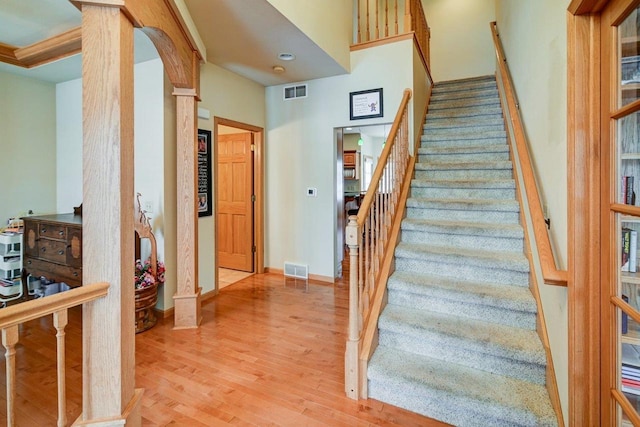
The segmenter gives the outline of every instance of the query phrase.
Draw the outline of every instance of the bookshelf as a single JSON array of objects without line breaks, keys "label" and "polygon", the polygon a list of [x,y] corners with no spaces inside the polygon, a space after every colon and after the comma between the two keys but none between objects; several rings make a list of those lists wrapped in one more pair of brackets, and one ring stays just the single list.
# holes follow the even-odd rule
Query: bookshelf
[{"label": "bookshelf", "polygon": [[[618,424],[623,426],[632,425],[630,419],[636,417],[640,408],[640,326],[628,313],[640,311],[640,265],[638,259],[640,228],[640,215],[636,215],[636,210],[640,205],[640,111],[629,110],[628,114],[622,115],[615,121],[615,172],[611,177],[616,180],[617,190],[613,203],[626,206],[616,213],[616,230],[615,243],[618,249],[618,262],[617,285],[614,294],[627,301],[631,309],[617,309],[617,337],[615,341],[618,357],[615,387],[622,392],[636,413],[631,416],[623,410],[618,410]],[[622,108],[640,98],[640,14],[634,8],[618,27],[619,56],[617,60],[618,72],[614,83],[617,87],[617,107]]]}]

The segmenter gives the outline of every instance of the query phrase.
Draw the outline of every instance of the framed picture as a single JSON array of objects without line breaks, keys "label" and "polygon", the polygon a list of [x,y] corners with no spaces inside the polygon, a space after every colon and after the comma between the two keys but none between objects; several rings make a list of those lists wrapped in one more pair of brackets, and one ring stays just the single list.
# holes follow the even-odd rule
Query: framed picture
[{"label": "framed picture", "polygon": [[208,216],[212,216],[212,185],[211,172],[212,168],[211,161],[211,131],[198,129],[198,138],[197,142],[198,162],[197,207],[199,217]]},{"label": "framed picture", "polygon": [[383,117],[383,91],[382,87],[377,89],[367,90],[350,93],[350,118],[351,120]]}]

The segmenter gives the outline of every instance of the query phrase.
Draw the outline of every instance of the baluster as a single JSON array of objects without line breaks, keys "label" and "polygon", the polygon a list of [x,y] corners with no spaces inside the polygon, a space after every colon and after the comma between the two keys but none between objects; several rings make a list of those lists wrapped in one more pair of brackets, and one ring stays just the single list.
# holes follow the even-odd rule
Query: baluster
[{"label": "baluster", "polygon": [[389,35],[389,28],[388,23],[389,19],[388,10],[388,0],[385,0],[385,18],[384,16],[385,22],[385,29],[384,33],[385,37],[388,37]]},{"label": "baluster", "polygon": [[11,427],[15,425],[15,413],[14,409],[16,398],[16,392],[15,353],[15,346],[17,343],[19,338],[18,325],[15,325],[2,330],[2,343],[6,350],[5,354],[6,368],[6,388],[7,410],[7,426]]},{"label": "baluster", "polygon": [[361,30],[362,23],[361,22],[360,14],[361,4],[361,0],[358,0],[357,5],[357,42],[359,45],[362,41]]},{"label": "baluster", "polygon": [[398,0],[395,0],[395,18],[394,23],[395,35],[397,35],[399,34],[398,27]]},{"label": "baluster", "polygon": [[63,427],[67,425],[66,410],[66,376],[65,329],[68,322],[68,313],[66,309],[53,313],[53,322],[57,332],[56,336],[57,344],[57,375],[58,397],[58,427]]},{"label": "baluster", "polygon": [[366,41],[370,41],[370,19],[369,6],[370,0],[366,0]]},{"label": "baluster", "polygon": [[377,41],[380,37],[379,28],[379,2],[380,1],[376,0],[375,9],[375,38]]}]

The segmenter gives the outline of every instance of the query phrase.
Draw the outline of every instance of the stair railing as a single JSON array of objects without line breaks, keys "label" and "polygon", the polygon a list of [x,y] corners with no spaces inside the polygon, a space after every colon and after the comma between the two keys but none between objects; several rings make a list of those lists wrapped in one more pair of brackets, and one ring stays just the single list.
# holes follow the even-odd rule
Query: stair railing
[{"label": "stair railing", "polygon": [[414,34],[421,53],[427,65],[429,64],[429,51],[430,29],[427,22],[422,5],[421,0],[356,0],[356,30],[355,41],[356,45],[392,38],[402,35]]},{"label": "stair railing", "polygon": [[52,314],[54,326],[56,330],[57,354],[57,386],[58,426],[67,426],[65,380],[66,376],[65,359],[65,332],[68,316],[68,309],[97,299],[106,295],[110,284],[101,282],[82,286],[49,296],[16,304],[0,310],[0,329],[2,333],[2,343],[6,350],[5,354],[6,374],[6,404],[7,426],[11,427],[15,425],[16,379],[16,346],[19,340],[19,328],[23,323]]},{"label": "stair railing", "polygon": [[491,28],[498,65],[498,78],[504,88],[506,103],[505,112],[510,113],[505,117],[512,125],[518,156],[518,160],[521,165],[526,196],[532,215],[534,237],[540,259],[542,271],[545,283],[560,286],[567,286],[568,270],[562,270],[557,267],[549,237],[541,203],[528,145],[520,115],[520,110],[502,45],[500,41],[496,22],[491,22]]},{"label": "stair railing", "polygon": [[363,333],[369,323],[378,321],[369,317],[372,302],[380,286],[380,275],[383,265],[391,262],[391,257],[385,258],[386,250],[389,243],[395,243],[395,239],[391,239],[391,226],[398,211],[398,203],[406,173],[411,173],[408,167],[410,163],[409,138],[409,102],[412,90],[406,89],[391,129],[373,175],[367,192],[356,216],[350,216],[346,231],[346,242],[349,248],[350,261],[349,294],[349,321],[348,338],[345,357],[345,391],[350,398],[357,399],[361,397],[361,383],[364,370],[360,361],[360,355]]}]

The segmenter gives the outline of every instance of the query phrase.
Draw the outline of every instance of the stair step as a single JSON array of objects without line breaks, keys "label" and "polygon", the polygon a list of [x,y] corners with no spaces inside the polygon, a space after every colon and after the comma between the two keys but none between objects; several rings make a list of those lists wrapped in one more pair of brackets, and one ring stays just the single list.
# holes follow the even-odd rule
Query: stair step
[{"label": "stair step", "polygon": [[433,135],[438,134],[453,136],[462,131],[463,132],[475,133],[496,132],[504,131],[504,124],[496,121],[495,123],[479,122],[475,125],[469,124],[463,127],[446,125],[445,120],[440,120],[442,123],[434,125],[433,124],[429,125],[425,124],[423,127],[423,134]]},{"label": "stair step", "polygon": [[493,283],[517,286],[529,286],[529,262],[523,253],[499,251],[493,251],[409,243],[402,242],[395,248],[395,263],[397,271],[408,271],[478,281],[484,283]]},{"label": "stair step", "polygon": [[475,141],[483,139],[501,139],[506,146],[506,133],[504,129],[500,130],[491,130],[480,132],[474,132],[473,130],[465,131],[457,131],[453,130],[433,132],[426,131],[421,138],[423,145],[432,141],[446,141],[454,139],[455,140],[475,140]]},{"label": "stair step", "polygon": [[431,101],[428,112],[430,113],[442,110],[478,107],[495,107],[500,105],[500,99],[496,96],[491,97],[485,96],[479,97],[456,99],[452,99],[444,98]]},{"label": "stair step", "polygon": [[535,384],[455,364],[382,346],[379,346],[368,364],[368,383],[369,397],[379,400],[458,426],[557,426],[557,421],[545,387]]},{"label": "stair step", "polygon": [[379,319],[379,345],[385,346],[493,373],[544,385],[546,369],[546,354],[535,331],[517,328],[450,315],[388,304]]},{"label": "stair step", "polygon": [[424,128],[425,130],[429,129],[433,129],[433,130],[441,128],[450,129],[461,129],[463,130],[468,127],[483,126],[501,126],[501,130],[504,130],[504,119],[501,113],[500,114],[486,115],[478,117],[454,118],[436,118],[427,116],[425,119]]},{"label": "stair step", "polygon": [[481,117],[490,115],[501,114],[503,113],[499,104],[496,106],[483,106],[471,107],[452,109],[431,111],[427,114],[427,118],[453,118],[476,117]]},{"label": "stair step", "polygon": [[479,137],[468,139],[459,139],[455,136],[450,139],[434,140],[425,141],[426,136],[424,134],[421,138],[421,144],[420,148],[440,148],[444,149],[449,148],[458,148],[482,145],[506,145],[507,141],[506,137],[491,138],[483,137]]},{"label": "stair step", "polygon": [[462,91],[434,93],[432,91],[431,101],[438,101],[444,99],[462,99],[484,97],[490,97],[499,96],[499,93],[497,87],[492,87],[476,89],[472,91]]},{"label": "stair step", "polygon": [[418,243],[429,242],[430,245],[455,247],[479,250],[489,248],[495,251],[522,252],[524,248],[524,233],[522,227],[516,224],[503,224],[457,221],[445,221],[405,218],[402,223],[402,242],[409,243]]},{"label": "stair step", "polygon": [[497,150],[493,149],[482,152],[478,150],[475,152],[465,152],[464,150],[456,149],[454,151],[440,148],[438,153],[431,153],[419,152],[418,162],[422,163],[435,162],[439,162],[458,163],[480,161],[484,162],[495,161],[510,161],[510,156],[508,148],[505,146],[505,150]]},{"label": "stair step", "polygon": [[389,304],[399,305],[416,309],[420,309],[501,324],[514,327],[535,330],[536,326],[536,303],[529,289],[524,287],[484,283],[411,272],[401,271],[395,271],[389,279],[387,286]]},{"label": "stair step", "polygon": [[476,179],[508,179],[513,177],[513,173],[510,160],[500,162],[464,162],[460,163],[438,162],[424,162],[416,163],[415,170],[415,178],[420,179],[435,179],[442,180],[449,179],[453,180]]},{"label": "stair step", "polygon": [[407,201],[407,218],[464,221],[497,222],[516,224],[519,223],[519,217],[520,213],[519,204],[514,200],[469,199],[436,199],[430,198],[410,197]]},{"label": "stair step", "polygon": [[429,180],[413,179],[411,185],[411,193],[412,197],[439,199],[504,199],[515,200],[515,182],[513,179],[491,180]]},{"label": "stair step", "polygon": [[450,92],[467,91],[480,89],[497,88],[497,84],[494,76],[484,78],[455,80],[439,82],[435,83],[433,88],[432,93],[437,94]]}]

